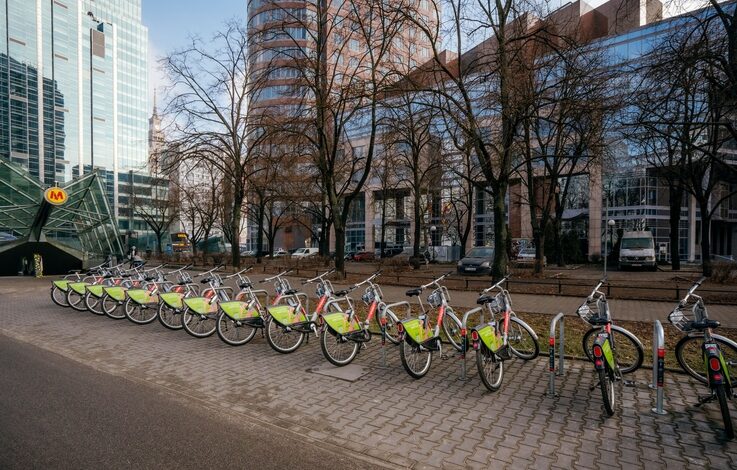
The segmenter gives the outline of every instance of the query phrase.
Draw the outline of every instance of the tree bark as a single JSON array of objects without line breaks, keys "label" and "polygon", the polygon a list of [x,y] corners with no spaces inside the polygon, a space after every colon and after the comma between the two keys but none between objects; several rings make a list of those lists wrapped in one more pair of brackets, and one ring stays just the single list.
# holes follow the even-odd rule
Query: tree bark
[{"label": "tree bark", "polygon": [[241,208],[244,197],[240,194],[234,195],[233,208],[231,223],[231,229],[232,233],[231,240],[231,255],[233,267],[240,268],[240,230]]},{"label": "tree bark", "polygon": [[709,213],[708,203],[700,203],[701,219],[701,245],[702,271],[703,275],[707,277],[711,276],[712,272],[712,263],[710,255],[710,227],[711,217]]},{"label": "tree bark", "polygon": [[495,239],[494,244],[494,262],[492,268],[492,275],[494,279],[499,279],[506,275],[507,268],[509,260],[507,252],[507,243],[508,233],[506,223],[506,214],[504,198],[507,192],[508,184],[504,181],[500,181],[496,186],[494,193],[494,202],[493,206],[494,226]]},{"label": "tree bark", "polygon": [[420,200],[419,191],[414,191],[413,212],[414,223],[413,236],[413,257],[417,259],[420,255],[421,224],[421,222]]}]

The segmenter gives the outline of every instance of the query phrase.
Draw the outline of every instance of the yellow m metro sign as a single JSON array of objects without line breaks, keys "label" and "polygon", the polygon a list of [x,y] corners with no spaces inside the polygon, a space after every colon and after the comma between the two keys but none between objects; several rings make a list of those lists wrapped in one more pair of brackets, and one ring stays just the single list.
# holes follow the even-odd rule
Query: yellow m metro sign
[{"label": "yellow m metro sign", "polygon": [[44,196],[45,200],[51,204],[56,205],[61,205],[66,202],[68,197],[66,192],[62,188],[56,187],[50,187],[45,191]]}]

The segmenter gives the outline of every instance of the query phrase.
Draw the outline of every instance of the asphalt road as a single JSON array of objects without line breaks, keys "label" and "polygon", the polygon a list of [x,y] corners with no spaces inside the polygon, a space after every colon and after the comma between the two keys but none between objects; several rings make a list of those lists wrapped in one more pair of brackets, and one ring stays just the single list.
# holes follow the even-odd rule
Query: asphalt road
[{"label": "asphalt road", "polygon": [[260,468],[373,468],[371,464],[337,452],[331,448],[302,440],[299,436],[264,423],[249,421],[241,415],[229,416],[191,402],[186,396],[107,374],[31,345],[0,335],[0,469],[29,468]]}]

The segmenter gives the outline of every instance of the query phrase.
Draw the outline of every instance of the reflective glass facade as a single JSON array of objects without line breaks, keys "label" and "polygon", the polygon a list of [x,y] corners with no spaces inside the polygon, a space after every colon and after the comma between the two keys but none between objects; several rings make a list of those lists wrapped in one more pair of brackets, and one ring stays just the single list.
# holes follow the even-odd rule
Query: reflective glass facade
[{"label": "reflective glass facade", "polygon": [[107,199],[117,216],[119,206],[118,195],[119,175],[133,169],[140,170],[146,166],[148,157],[147,74],[148,32],[141,22],[141,0],[0,0],[0,146],[0,157],[19,164],[43,185],[66,182],[99,168]]}]

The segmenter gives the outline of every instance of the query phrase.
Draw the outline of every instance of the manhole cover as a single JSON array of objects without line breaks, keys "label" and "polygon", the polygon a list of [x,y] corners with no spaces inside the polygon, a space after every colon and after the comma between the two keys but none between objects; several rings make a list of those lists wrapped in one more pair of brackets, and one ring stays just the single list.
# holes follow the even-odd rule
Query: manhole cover
[{"label": "manhole cover", "polygon": [[369,370],[359,365],[352,364],[342,367],[336,367],[330,364],[319,365],[307,370],[310,372],[322,375],[347,381],[354,382],[358,380],[369,372]]}]

